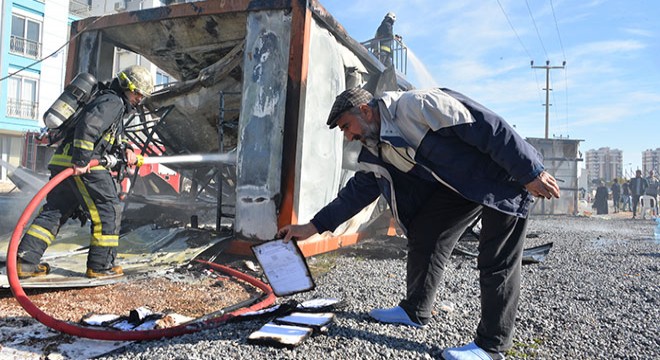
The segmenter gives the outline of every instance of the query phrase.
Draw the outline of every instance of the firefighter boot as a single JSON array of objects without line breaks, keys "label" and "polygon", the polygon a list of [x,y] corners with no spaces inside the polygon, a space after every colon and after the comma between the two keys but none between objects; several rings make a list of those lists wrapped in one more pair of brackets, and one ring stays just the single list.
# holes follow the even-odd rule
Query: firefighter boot
[{"label": "firefighter boot", "polygon": [[17,262],[17,272],[19,279],[24,279],[28,278],[45,276],[50,273],[50,266],[46,263],[34,264],[23,262],[19,259]]},{"label": "firefighter boot", "polygon": [[95,270],[87,267],[86,276],[88,278],[98,279],[102,279],[113,278],[123,276],[123,270],[121,266],[115,266],[105,270]]},{"label": "firefighter boot", "polygon": [[86,277],[96,279],[113,278],[123,276],[123,270],[121,266],[115,266],[116,252],[116,247],[111,247],[91,246],[88,255]]}]

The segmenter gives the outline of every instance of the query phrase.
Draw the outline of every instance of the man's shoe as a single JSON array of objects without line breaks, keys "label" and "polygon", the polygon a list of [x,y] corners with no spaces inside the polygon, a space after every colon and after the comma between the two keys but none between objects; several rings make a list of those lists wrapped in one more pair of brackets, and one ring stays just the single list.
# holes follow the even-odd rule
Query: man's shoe
[{"label": "man's shoe", "polygon": [[35,277],[45,276],[50,273],[50,266],[46,263],[35,264],[25,263],[18,259],[17,264],[17,272],[19,279],[23,279]]},{"label": "man's shoe", "polygon": [[414,327],[423,328],[425,327],[425,324],[420,324],[412,321],[404,309],[398,306],[392,308],[386,309],[375,309],[370,312],[369,315],[376,320],[382,322],[387,323],[402,324]]},{"label": "man's shoe", "polygon": [[506,359],[502,353],[494,353],[496,354],[489,353],[482,349],[473,342],[472,342],[462,347],[454,348],[449,348],[445,349],[442,353],[442,357],[446,360],[501,360]]},{"label": "man's shoe", "polygon": [[104,270],[96,270],[88,268],[86,272],[86,278],[100,279],[113,278],[123,276],[123,270],[121,266],[115,266],[111,268]]}]

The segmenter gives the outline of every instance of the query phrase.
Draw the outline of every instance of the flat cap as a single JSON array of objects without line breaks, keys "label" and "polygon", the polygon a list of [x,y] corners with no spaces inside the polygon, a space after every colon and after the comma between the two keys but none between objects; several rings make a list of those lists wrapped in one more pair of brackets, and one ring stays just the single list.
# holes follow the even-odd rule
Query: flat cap
[{"label": "flat cap", "polygon": [[337,126],[337,122],[338,120],[344,112],[362,104],[368,104],[374,97],[366,90],[359,87],[354,88],[351,88],[344,91],[336,97],[327,120],[327,125],[331,129]]}]

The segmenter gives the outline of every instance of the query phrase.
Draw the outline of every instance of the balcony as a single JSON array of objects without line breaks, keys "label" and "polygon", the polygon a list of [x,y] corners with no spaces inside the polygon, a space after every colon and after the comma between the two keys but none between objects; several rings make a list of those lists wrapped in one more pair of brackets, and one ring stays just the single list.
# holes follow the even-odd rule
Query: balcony
[{"label": "balcony", "polygon": [[12,117],[25,119],[38,120],[38,102],[31,101],[27,101],[12,99],[8,99],[7,104],[7,116]]},{"label": "balcony", "polygon": [[10,41],[10,52],[14,54],[20,55],[37,59],[41,57],[42,47],[42,43],[33,41],[27,39],[15,36],[11,36]]}]

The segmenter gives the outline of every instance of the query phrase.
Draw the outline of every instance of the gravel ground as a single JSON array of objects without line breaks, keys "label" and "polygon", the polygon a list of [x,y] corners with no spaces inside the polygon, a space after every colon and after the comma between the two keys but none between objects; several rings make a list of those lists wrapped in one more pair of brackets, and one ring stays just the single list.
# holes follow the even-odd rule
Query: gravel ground
[{"label": "gravel ground", "polygon": [[[526,248],[554,241],[554,246],[544,263],[523,266],[522,295],[513,348],[507,355],[510,359],[528,358],[541,359],[655,359],[660,358],[660,241],[653,239],[655,222],[650,220],[631,220],[620,217],[548,217],[536,216],[531,219]],[[332,266],[328,272],[316,278],[317,290],[294,296],[298,300],[326,297],[341,298],[347,305],[336,312],[337,317],[327,333],[310,338],[294,349],[281,349],[247,344],[247,336],[265,323],[265,319],[226,324],[216,329],[170,339],[137,343],[106,355],[102,359],[430,359],[439,358],[443,348],[471,342],[479,316],[479,294],[476,261],[468,257],[454,255],[445,272],[445,286],[438,294],[434,319],[424,330],[372,322],[366,313],[373,308],[395,306],[404,293],[405,259],[405,241],[394,238],[365,241],[358,246],[308,260],[312,267]]]}]

